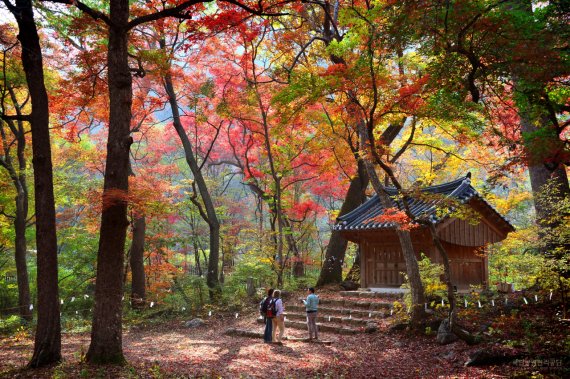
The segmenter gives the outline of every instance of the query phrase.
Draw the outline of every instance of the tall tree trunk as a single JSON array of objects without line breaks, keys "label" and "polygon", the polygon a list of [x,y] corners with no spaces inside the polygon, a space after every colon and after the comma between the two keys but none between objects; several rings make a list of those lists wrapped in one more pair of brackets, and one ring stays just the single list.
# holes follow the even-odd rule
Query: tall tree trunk
[{"label": "tall tree trunk", "polygon": [[[416,326],[422,323],[425,318],[424,304],[425,302],[424,287],[419,272],[419,268],[412,242],[410,232],[406,230],[396,229],[396,233],[399,240],[406,265],[406,269],[410,286],[410,290],[412,302],[410,312],[411,324]],[[383,185],[377,175],[373,165],[367,157],[363,157],[362,159],[366,168],[371,183],[384,209],[392,208],[394,206]],[[366,152],[370,151],[369,139],[365,123],[361,122],[358,127],[360,139],[361,151]]]},{"label": "tall tree trunk", "polygon": [[293,253],[292,268],[293,276],[297,278],[303,276],[305,271],[303,259],[299,250],[297,242],[293,235],[292,226],[290,220],[283,214],[282,219],[284,224],[285,232],[285,240],[289,249],[289,253]]},{"label": "tall tree trunk", "polygon": [[[317,286],[322,286],[327,284],[338,283],[342,282],[342,267],[344,260],[348,241],[342,235],[340,231],[332,230],[331,237],[326,252],[325,259],[317,282]],[[366,187],[368,186],[369,180],[364,164],[359,159],[358,164],[358,171],[356,176],[352,178],[350,184],[340,211],[339,216],[346,214],[355,209],[362,204]]]},{"label": "tall tree trunk", "polygon": [[[178,103],[170,72],[163,77],[165,90],[167,94],[173,116],[173,125],[182,143],[186,160],[191,170],[206,212],[199,206],[200,214],[209,226],[210,238],[210,252],[208,262],[208,269],[206,277],[206,281],[210,291],[210,298],[215,301],[219,296],[221,290],[218,275],[219,271],[218,267],[219,263],[220,237],[220,225],[211,196],[200,168],[194,154],[194,149],[181,123]],[[161,41],[161,47],[164,48],[164,41]]]},{"label": "tall tree trunk", "polygon": [[31,303],[30,300],[30,292],[27,265],[27,253],[26,232],[27,212],[28,205],[27,194],[22,191],[18,191],[16,198],[16,212],[14,221],[15,231],[15,258],[17,278],[18,290],[19,297],[18,302],[21,316],[28,321],[32,321],[32,311],[29,307]]},{"label": "tall tree trunk", "polygon": [[32,106],[31,120],[35,197],[36,231],[37,258],[38,318],[33,355],[29,363],[29,367],[39,367],[59,361],[61,357],[61,332],[59,308],[57,246],[51,153],[49,129],[49,109],[48,98],[44,82],[42,54],[37,29],[35,24],[31,0],[16,0],[16,8],[6,0],[5,3],[16,18],[19,28],[18,38],[22,46],[22,62],[29,90]]},{"label": "tall tree trunk", "polygon": [[133,233],[130,257],[131,275],[131,304],[132,308],[142,308],[145,304],[145,299],[146,295],[145,286],[144,251],[146,224],[144,215],[139,216],[135,216],[133,223]]},{"label": "tall tree trunk", "polygon": [[225,260],[225,256],[226,250],[222,244],[221,250],[222,252],[221,261],[221,265],[219,278],[219,282],[222,284],[224,283],[225,279],[224,274]]},{"label": "tall tree trunk", "polygon": [[[7,135],[4,129],[4,124],[2,120],[0,126],[0,134],[3,144],[4,158],[0,157],[0,166],[6,168],[11,178],[17,193],[15,199],[16,211],[13,220],[15,232],[15,257],[18,291],[18,298],[19,312],[22,318],[31,321],[34,313],[29,309],[30,303],[30,294],[28,273],[27,266],[27,247],[26,234],[28,211],[28,193],[26,179],[25,139],[22,121],[18,121],[18,128],[11,119],[7,122],[15,137],[17,142],[18,170],[15,166],[11,156]],[[18,115],[22,116],[16,103],[15,94],[12,98]],[[13,90],[9,92],[13,95]]]},{"label": "tall tree trunk", "polygon": [[107,62],[110,109],[108,143],[104,180],[103,207],[101,219],[99,246],[97,256],[97,274],[95,292],[95,303],[90,345],[86,357],[89,363],[124,363],[122,347],[122,288],[124,264],[124,250],[127,230],[129,223],[127,218],[129,159],[129,152],[132,139],[130,132],[132,97],[132,79],[128,61],[128,38],[127,23],[129,16],[129,0],[110,0],[110,20]]}]

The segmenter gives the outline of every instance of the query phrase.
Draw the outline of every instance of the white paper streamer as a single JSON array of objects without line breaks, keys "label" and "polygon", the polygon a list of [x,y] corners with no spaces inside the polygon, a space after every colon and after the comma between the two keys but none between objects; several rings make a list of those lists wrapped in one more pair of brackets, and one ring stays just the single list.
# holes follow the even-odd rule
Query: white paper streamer
[{"label": "white paper streamer", "polygon": [[491,301],[493,307],[495,307],[495,303],[493,298]]},{"label": "white paper streamer", "polygon": [[466,299],[464,299],[464,305],[466,309],[468,306],[468,304]]},{"label": "white paper streamer", "polygon": [[62,298],[60,301],[61,306],[62,305],[64,304],[64,300]]},{"label": "white paper streamer", "polygon": [[235,317],[237,320],[238,316],[238,313],[235,313]]},{"label": "white paper streamer", "polygon": [[478,300],[478,307],[481,308],[482,308],[482,306],[480,300]]},{"label": "white paper streamer", "polygon": [[552,289],[550,292],[549,299],[550,300],[552,300],[553,293]]},{"label": "white paper streamer", "polygon": [[427,310],[428,308],[428,306],[426,302],[424,305],[424,309]]},{"label": "white paper streamer", "polygon": [[75,297],[71,297],[71,302],[74,302],[75,301]]},{"label": "white paper streamer", "polygon": [[125,297],[123,295],[122,300],[123,302],[125,298]]},{"label": "white paper streamer", "polygon": [[390,314],[392,317],[393,313],[393,309],[390,309]]},{"label": "white paper streamer", "polygon": [[443,308],[444,304],[444,299],[442,299],[441,301],[441,305]]},{"label": "white paper streamer", "polygon": [[154,302],[151,302],[150,305],[151,309],[154,305]]},{"label": "white paper streamer", "polygon": [[84,296],[84,300],[85,299],[89,298],[89,295],[85,294]]},{"label": "white paper streamer", "polygon": [[535,295],[534,294],[535,302],[538,302],[538,297],[539,296]]},{"label": "white paper streamer", "polygon": [[182,307],[182,311],[185,311],[187,309],[184,307]]},{"label": "white paper streamer", "polygon": [[370,319],[372,315],[371,316],[371,311],[368,316]]},{"label": "white paper streamer", "polygon": [[211,317],[212,313],[211,309],[208,314],[209,317]]},{"label": "white paper streamer", "polygon": [[507,305],[508,303],[508,299],[506,296],[505,299],[504,304]]},{"label": "white paper streamer", "polygon": [[34,309],[34,307],[32,303],[31,305],[30,303],[29,308],[30,311]]},{"label": "white paper streamer", "polygon": [[352,315],[350,313],[349,315],[349,319],[352,319]]},{"label": "white paper streamer", "polygon": [[331,320],[331,316],[329,316],[328,319],[329,323]]},{"label": "white paper streamer", "polygon": [[76,310],[75,314],[76,312],[76,315],[78,315],[78,311]]},{"label": "white paper streamer", "polygon": [[523,299],[526,305],[527,303],[528,305],[528,299],[527,301],[526,297],[523,297]]}]

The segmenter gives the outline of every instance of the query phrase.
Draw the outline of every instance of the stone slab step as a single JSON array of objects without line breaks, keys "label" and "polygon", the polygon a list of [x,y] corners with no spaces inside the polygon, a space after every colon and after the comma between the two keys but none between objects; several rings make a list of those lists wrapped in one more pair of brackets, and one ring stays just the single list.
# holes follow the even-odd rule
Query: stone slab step
[{"label": "stone slab step", "polygon": [[392,303],[388,302],[377,301],[357,300],[337,298],[323,298],[319,300],[319,304],[336,306],[341,307],[361,309],[374,310],[389,309],[392,307]]},{"label": "stone slab step", "polygon": [[[347,324],[361,326],[366,326],[367,323],[374,320],[367,319],[347,317],[319,315],[316,320],[325,323],[329,322],[343,324]],[[293,320],[306,320],[306,314],[296,313],[291,313],[287,312],[289,313],[285,313],[286,321]]]},{"label": "stone slab step", "polygon": [[[343,308],[339,308],[323,306],[319,306],[319,316],[338,315],[352,316],[354,318],[364,318],[375,319],[389,317],[390,315],[389,310],[379,310],[381,311],[373,310],[357,309]],[[301,313],[305,312],[305,306],[290,305],[286,306],[287,311],[297,312]]]},{"label": "stone slab step", "polygon": [[[343,326],[333,325],[328,325],[325,323],[317,323],[318,328],[319,332],[328,332],[338,334],[350,335],[362,333],[364,332],[364,328],[351,328]],[[298,329],[307,330],[307,326],[306,322],[289,320],[285,324],[286,328]],[[256,322],[262,324],[264,323],[263,319],[258,318]]]},{"label": "stone slab step", "polygon": [[[224,333],[224,334],[233,336],[237,336],[255,338],[263,339],[264,335],[262,332],[250,331],[250,330],[234,328],[228,328]],[[285,336],[283,339],[285,340],[299,342],[306,342],[327,345],[331,345],[333,341],[321,340],[317,340],[306,338],[300,338],[289,336]]]},{"label": "stone slab step", "polygon": [[340,291],[341,296],[350,297],[356,297],[369,298],[382,297],[399,298],[403,297],[405,293],[409,291],[409,290],[396,287],[387,287],[383,288],[360,288],[355,291]]}]

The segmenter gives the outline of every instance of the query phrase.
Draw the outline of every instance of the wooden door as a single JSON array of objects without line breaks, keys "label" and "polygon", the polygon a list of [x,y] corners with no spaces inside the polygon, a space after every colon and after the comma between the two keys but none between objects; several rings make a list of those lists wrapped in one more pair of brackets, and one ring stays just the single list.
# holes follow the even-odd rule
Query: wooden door
[{"label": "wooden door", "polygon": [[381,287],[385,286],[390,287],[400,286],[403,282],[403,278],[400,273],[406,271],[404,258],[399,246],[391,245],[374,245],[368,247],[366,257],[366,266],[365,270],[367,287]]}]

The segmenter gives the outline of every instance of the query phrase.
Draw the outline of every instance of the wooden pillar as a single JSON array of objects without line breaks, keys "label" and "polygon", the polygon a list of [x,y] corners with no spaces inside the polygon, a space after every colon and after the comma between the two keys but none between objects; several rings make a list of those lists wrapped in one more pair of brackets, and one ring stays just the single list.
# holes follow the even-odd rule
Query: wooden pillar
[{"label": "wooden pillar", "polygon": [[360,262],[361,262],[360,267],[360,286],[363,288],[367,288],[368,285],[366,277],[366,271],[368,252],[367,245],[365,241],[361,241],[359,244],[360,248],[360,255],[361,253]]},{"label": "wooden pillar", "polygon": [[483,278],[482,283],[486,289],[490,288],[489,283],[489,277],[488,262],[488,258],[486,248],[485,250],[485,255],[482,260],[482,264],[483,268],[482,270]]}]

